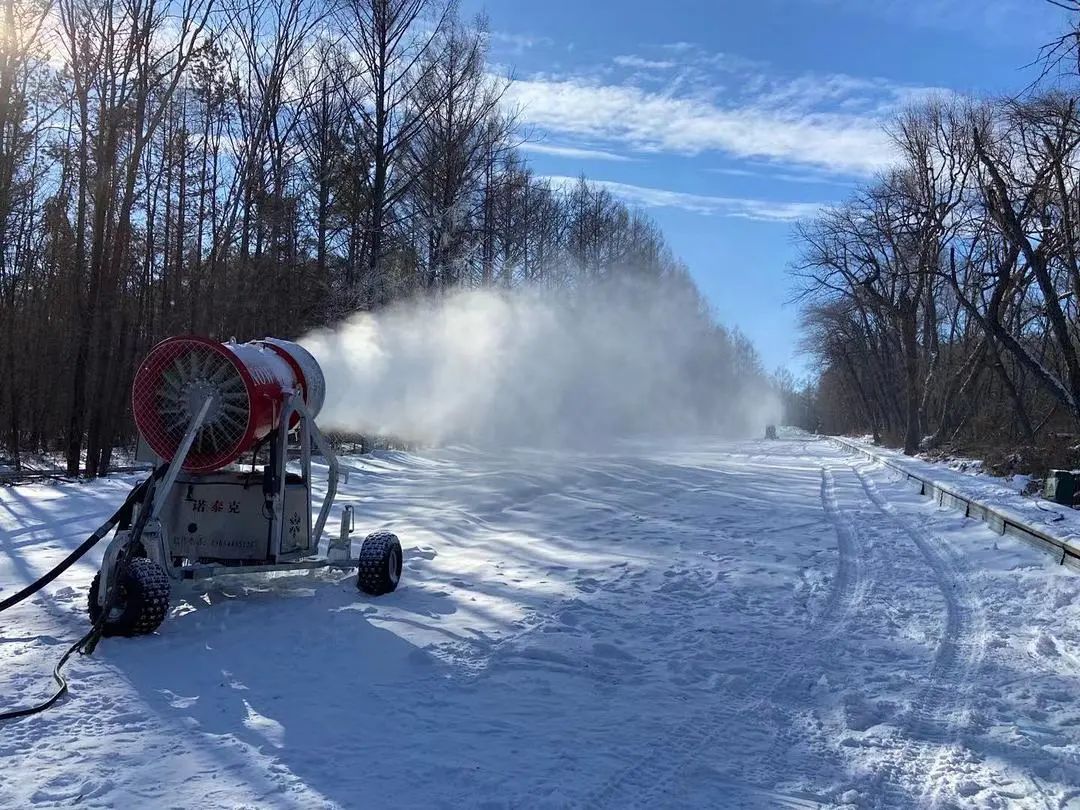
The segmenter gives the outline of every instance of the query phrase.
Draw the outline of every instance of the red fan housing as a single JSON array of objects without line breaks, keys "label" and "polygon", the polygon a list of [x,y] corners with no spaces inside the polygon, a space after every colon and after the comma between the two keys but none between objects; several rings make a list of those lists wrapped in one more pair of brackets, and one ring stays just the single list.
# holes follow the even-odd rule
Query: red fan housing
[{"label": "red fan housing", "polygon": [[189,426],[208,396],[211,404],[183,465],[184,470],[199,474],[227,467],[277,427],[287,396],[299,390],[312,417],[319,413],[325,394],[325,381],[319,365],[307,351],[295,343],[271,338],[242,344],[217,342],[204,337],[170,337],[153,348],[137,371],[132,388],[132,405],[135,422],[142,436],[157,455],[171,461]]}]

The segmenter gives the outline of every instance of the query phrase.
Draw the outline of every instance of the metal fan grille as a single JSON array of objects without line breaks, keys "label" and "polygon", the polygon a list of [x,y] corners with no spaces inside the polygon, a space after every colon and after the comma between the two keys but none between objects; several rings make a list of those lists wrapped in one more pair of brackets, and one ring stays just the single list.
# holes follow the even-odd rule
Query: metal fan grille
[{"label": "metal fan grille", "polygon": [[250,408],[248,388],[235,362],[219,346],[188,340],[179,340],[159,346],[139,370],[133,388],[133,405],[140,428],[151,447],[164,458],[171,458],[179,446],[189,426],[208,397],[210,404],[201,428],[197,432],[184,466],[188,470],[212,469],[229,462],[245,437],[249,426]]}]

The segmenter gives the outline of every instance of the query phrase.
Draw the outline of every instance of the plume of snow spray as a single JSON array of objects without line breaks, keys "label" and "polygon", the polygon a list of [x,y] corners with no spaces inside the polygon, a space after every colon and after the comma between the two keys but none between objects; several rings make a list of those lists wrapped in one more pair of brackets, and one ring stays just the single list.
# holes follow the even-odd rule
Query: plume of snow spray
[{"label": "plume of snow spray", "polygon": [[425,442],[460,441],[534,445],[593,444],[628,435],[703,432],[731,435],[756,433],[775,416],[774,398],[759,375],[740,370],[732,340],[703,316],[695,295],[677,294],[652,281],[647,285],[605,284],[578,287],[570,294],[523,289],[514,291],[468,290],[433,299],[417,299],[373,313],[358,313],[334,329],[315,331],[299,341],[319,359],[327,379],[327,399],[319,422],[331,430],[388,435]]}]

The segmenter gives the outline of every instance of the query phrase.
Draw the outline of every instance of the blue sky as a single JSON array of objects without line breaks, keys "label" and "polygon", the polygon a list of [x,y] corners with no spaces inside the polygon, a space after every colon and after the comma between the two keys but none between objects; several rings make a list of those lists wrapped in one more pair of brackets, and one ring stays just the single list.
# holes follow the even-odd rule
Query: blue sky
[{"label": "blue sky", "polygon": [[1064,29],[1065,12],[1039,0],[494,0],[462,0],[464,14],[486,13],[491,34],[491,60],[514,77],[509,93],[530,136],[529,159],[537,174],[566,179],[584,173],[627,201],[648,211],[662,226],[672,246],[688,265],[722,322],[740,328],[755,341],[769,370],[782,365],[802,374],[807,361],[796,354],[797,316],[785,268],[795,255],[791,222],[845,197],[889,162],[892,150],[880,126],[899,108],[929,94],[944,92],[981,96],[1017,93],[1030,83],[1039,47]]}]

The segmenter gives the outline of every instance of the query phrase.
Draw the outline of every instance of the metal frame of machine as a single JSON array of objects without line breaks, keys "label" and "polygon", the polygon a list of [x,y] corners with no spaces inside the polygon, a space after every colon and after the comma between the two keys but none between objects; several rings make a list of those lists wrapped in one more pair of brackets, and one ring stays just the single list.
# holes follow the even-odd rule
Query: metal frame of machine
[{"label": "metal frame of machine", "polygon": [[[190,471],[183,469],[202,430],[210,430],[208,415],[215,409],[214,393],[205,391],[205,378],[197,380],[186,408],[191,418],[170,459],[163,459],[141,503],[135,503],[129,523],[116,528],[90,592],[90,617],[103,621],[106,635],[134,635],[153,631],[164,617],[168,598],[168,581],[151,570],[149,584],[140,584],[130,558],[145,558],[140,570],[152,563],[164,571],[170,581],[193,580],[230,574],[327,568],[358,569],[357,588],[373,596],[395,590],[401,575],[402,555],[399,539],[390,532],[376,532],[365,538],[358,556],[352,556],[353,508],[345,506],[337,537],[330,540],[325,558],[318,556],[319,544],[336,496],[340,465],[305,400],[311,385],[299,375],[291,390],[281,390],[274,428],[262,438],[269,446],[269,462],[259,471],[226,469]],[[313,526],[311,496],[313,446],[328,463],[326,493]],[[133,593],[141,588],[155,593],[135,595],[153,601],[153,615],[124,617]],[[298,460],[299,474],[289,472],[290,451]],[[321,407],[321,389],[315,407]]]}]

